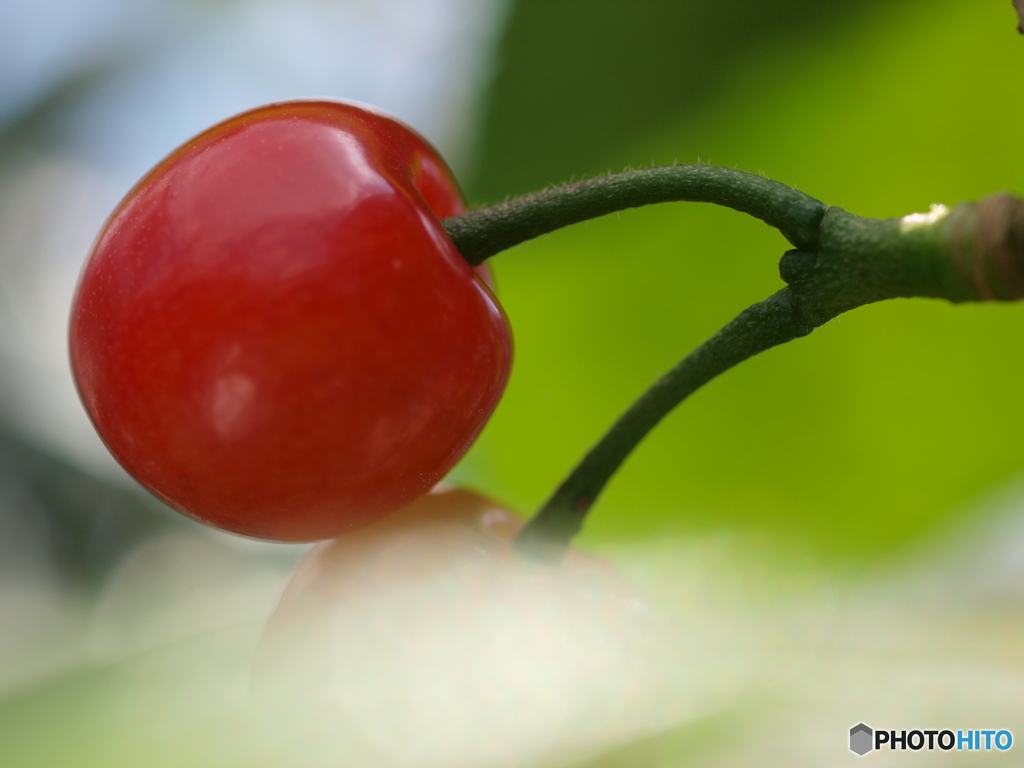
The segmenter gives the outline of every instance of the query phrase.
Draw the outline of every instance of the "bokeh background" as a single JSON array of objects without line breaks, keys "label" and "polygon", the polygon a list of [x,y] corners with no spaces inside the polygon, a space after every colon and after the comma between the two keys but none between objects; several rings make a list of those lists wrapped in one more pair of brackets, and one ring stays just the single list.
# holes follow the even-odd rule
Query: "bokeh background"
[{"label": "bokeh background", "polygon": [[[87,742],[98,764],[116,764],[90,736],[104,727],[81,715],[99,693],[133,702],[133,683],[118,683],[118,664],[210,629],[260,625],[303,548],[251,542],[211,532],[160,507],[117,468],[92,432],[73,391],[64,350],[67,309],[78,270],[103,219],[134,181],[171,149],[209,124],[261,102],[305,96],[347,97],[384,107],[419,129],[443,150],[475,205],[623,167],[699,161],[765,174],[856,213],[887,218],[1005,190],[1024,193],[1021,89],[1024,47],[1008,0],[642,0],[0,0],[0,765],[48,765]],[[1024,518],[1023,306],[957,306],[915,299],[862,308],[722,376],[681,406],[637,449],[596,506],[580,542],[603,551],[665,537],[731,536],[761,541],[825,572],[864,575],[907,561],[939,540],[965,540],[1001,521],[988,578],[1000,595],[1015,594],[1024,572],[1024,536],[1006,522]],[[493,259],[499,294],[515,328],[516,358],[508,392],[482,437],[451,477],[525,512],[537,506],[609,424],[656,377],[742,309],[781,287],[775,264],[787,245],[757,220],[708,206],[676,204],[620,213],[523,244]],[[64,745],[34,753],[57,721]]]}]

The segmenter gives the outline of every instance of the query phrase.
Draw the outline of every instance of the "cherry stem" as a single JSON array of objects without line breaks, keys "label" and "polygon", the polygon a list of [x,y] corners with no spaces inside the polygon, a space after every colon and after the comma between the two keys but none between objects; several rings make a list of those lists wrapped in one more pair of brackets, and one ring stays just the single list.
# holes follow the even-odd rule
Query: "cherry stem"
[{"label": "cherry stem", "polygon": [[703,165],[675,165],[628,171],[585,180],[539,192],[444,220],[443,224],[449,236],[467,261],[475,266],[492,256],[517,244],[563,227],[621,210],[656,203],[682,201],[715,203],[752,215],[777,228],[796,247],[812,247],[826,205],[787,185],[742,171]]},{"label": "cherry stem", "polygon": [[825,205],[785,185],[738,171],[704,166],[674,166],[617,174],[557,188],[443,221],[445,228],[470,263],[475,264],[502,249],[562,226],[626,207],[670,200],[697,200],[725,205],[758,217],[778,228],[797,247],[785,253],[779,263],[779,274],[787,286],[744,311],[665,374],[626,411],[586,455],[522,531],[513,546],[533,560],[558,563],[603,488],[645,435],[685,398],[727,369],[769,348],[803,336],[842,313],[866,304],[899,297],[941,298],[955,303],[987,300],[1010,301],[1024,298],[1024,201],[1003,192],[950,210],[936,205],[930,213],[885,220],[865,218]]},{"label": "cherry stem", "polygon": [[769,348],[809,333],[813,329],[805,324],[790,299],[786,288],[765,300],[748,308],[664,375],[629,408],[574,469],[527,525],[515,541],[515,547],[536,561],[555,562],[560,560],[568,544],[579,531],[589,509],[610,478],[641,440],[679,403],[706,383],[734,365]]}]

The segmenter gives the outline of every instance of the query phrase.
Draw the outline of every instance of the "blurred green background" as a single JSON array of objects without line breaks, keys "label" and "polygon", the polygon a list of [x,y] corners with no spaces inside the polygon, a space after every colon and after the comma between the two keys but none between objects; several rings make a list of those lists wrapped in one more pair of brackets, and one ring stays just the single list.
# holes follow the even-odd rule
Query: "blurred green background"
[{"label": "blurred green background", "polygon": [[[498,51],[498,70],[488,93],[475,173],[467,180],[468,195],[477,203],[623,167],[700,161],[761,173],[864,216],[892,217],[1007,190],[1024,193],[1020,90],[1024,46],[1007,0],[871,2],[652,0],[642,3],[521,0],[513,5]],[[1024,337],[1024,306],[957,306],[915,299],[862,308],[793,343],[761,355],[713,382],[672,413],[632,456],[595,507],[581,541],[592,544],[658,533],[728,529],[766,533],[840,563],[875,561],[960,518],[986,493],[1018,476],[1024,463],[1021,341]],[[526,511],[537,506],[606,427],[657,376],[738,312],[781,286],[775,262],[788,245],[774,230],[739,214],[702,205],[674,204],[627,212],[554,233],[495,258],[500,297],[514,325],[517,358],[508,392],[479,443],[454,476]]]},{"label": "blurred green background", "polygon": [[[304,95],[270,76],[271,91],[249,91],[237,71],[275,74],[316,43],[321,11],[342,8],[336,27],[352,33],[348,48],[330,37],[307,71],[340,85],[324,93],[373,101],[396,111],[444,146],[475,205],[609,170],[697,160],[768,175],[859,214],[888,218],[1006,190],[1024,193],[1020,87],[1024,48],[1010,0],[517,0],[435,4],[486,11],[482,26],[499,22],[494,66],[472,121],[451,133],[413,120],[420,92],[448,94],[454,122],[485,78],[488,39],[446,71],[444,57],[410,57],[408,82],[358,90],[372,55],[393,64],[391,49],[359,48],[359,12],[388,29],[419,23],[386,15],[416,3],[308,2],[309,27],[244,14],[288,4],[210,0],[162,4],[220,20],[201,36],[185,23],[166,56],[144,68],[147,40],[129,12],[146,4],[112,0],[135,47],[114,55],[105,39],[89,67],[0,120],[0,183],[0,225],[33,234],[47,227],[7,200],[34,190],[44,212],[63,188],[107,211],[130,181],[101,196],[102,185],[69,185],[108,164],[131,178],[194,130],[257,101]],[[594,547],[670,533],[761,536],[837,569],[875,565],[952,526],[979,521],[984,499],[1022,478],[1024,304],[959,306],[915,299],[865,307],[730,371],[685,402],[636,451],[597,503],[580,542]],[[0,377],[0,766],[239,765],[239,737],[229,729],[231,707],[246,701],[252,652],[300,549],[221,537],[156,503],[11,420],[21,409]],[[673,204],[622,213],[539,238],[494,259],[499,293],[513,324],[518,349],[508,392],[483,436],[452,476],[527,513],[540,504],[590,445],[654,379],[745,307],[781,287],[775,264],[788,244],[759,221],[706,205]],[[908,686],[871,689],[885,704],[931,700],[998,701],[987,655],[975,691],[944,675],[964,659],[924,674],[910,666]],[[885,605],[884,621],[871,623],[870,663],[893,677],[948,627],[907,634],[906,647],[894,643],[906,617]],[[794,636],[824,637],[821,663],[861,681],[864,658],[827,645],[848,619],[825,600]],[[695,580],[675,596],[688,618],[715,604],[713,585],[698,561]],[[771,622],[787,614],[781,588],[770,578],[737,606],[759,605]],[[746,625],[725,622],[696,659],[714,669]],[[969,625],[988,655],[1000,637],[1012,645],[1016,626]],[[716,739],[714,721],[701,721],[677,750],[690,756]],[[654,765],[654,746],[607,757],[597,766]],[[12,278],[0,292],[0,331],[13,325],[7,305],[30,292]],[[20,235],[0,243],[0,264],[35,258]],[[25,366],[0,333],[0,374],[14,374]],[[869,713],[851,709],[838,715],[835,745],[845,757],[844,728]],[[73,431],[44,388],[39,398],[60,433]],[[843,683],[824,677],[828,704],[842,703]],[[117,119],[112,76],[134,117]],[[46,183],[20,184],[21,170],[39,165]],[[75,269],[87,250],[61,235]],[[437,85],[443,75],[466,86],[454,96]],[[0,2],[0,64],[5,11],[32,5]],[[64,319],[54,331],[64,377]],[[192,129],[171,120],[187,105]],[[461,20],[445,17],[423,39]],[[0,98],[12,80],[0,66]],[[396,47],[418,37],[398,29]],[[28,389],[55,376],[45,367]],[[183,80],[163,80],[174,64]],[[998,658],[1020,660],[1013,647]]]}]

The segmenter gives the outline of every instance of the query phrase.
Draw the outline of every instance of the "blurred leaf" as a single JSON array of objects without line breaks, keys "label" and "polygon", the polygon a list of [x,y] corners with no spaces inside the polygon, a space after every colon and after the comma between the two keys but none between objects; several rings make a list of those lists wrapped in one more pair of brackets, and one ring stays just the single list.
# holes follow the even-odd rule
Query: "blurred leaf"
[{"label": "blurred leaf", "polygon": [[782,50],[814,34],[846,26],[876,4],[876,0],[771,0],[647,0],[642,3],[613,0],[518,0],[513,6],[497,55],[498,71],[490,89],[478,149],[479,167],[468,188],[471,199],[491,202],[571,179],[618,169],[637,160],[621,151],[637,138],[694,113],[728,83],[751,49],[773,40]]}]

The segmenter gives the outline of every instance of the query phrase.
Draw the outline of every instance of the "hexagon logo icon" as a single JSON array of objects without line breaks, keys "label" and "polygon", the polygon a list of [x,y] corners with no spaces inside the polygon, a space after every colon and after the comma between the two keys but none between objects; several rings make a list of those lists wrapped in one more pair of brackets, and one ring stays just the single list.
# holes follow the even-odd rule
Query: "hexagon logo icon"
[{"label": "hexagon logo icon", "polygon": [[862,757],[873,749],[873,729],[864,723],[859,723],[850,729],[849,734],[849,747],[851,751]]}]

